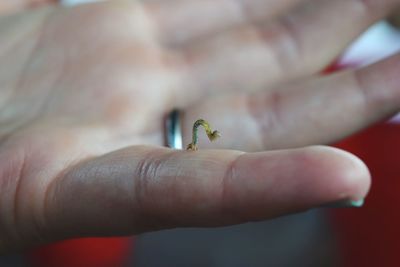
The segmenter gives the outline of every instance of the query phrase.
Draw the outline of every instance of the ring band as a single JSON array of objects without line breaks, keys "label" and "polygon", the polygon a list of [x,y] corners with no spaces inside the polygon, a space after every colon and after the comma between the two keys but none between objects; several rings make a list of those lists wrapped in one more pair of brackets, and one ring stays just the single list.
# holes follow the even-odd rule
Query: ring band
[{"label": "ring band", "polygon": [[182,133],[181,124],[181,113],[179,110],[175,109],[167,116],[165,123],[166,137],[166,143],[168,147],[175,149],[182,149],[183,147]]}]

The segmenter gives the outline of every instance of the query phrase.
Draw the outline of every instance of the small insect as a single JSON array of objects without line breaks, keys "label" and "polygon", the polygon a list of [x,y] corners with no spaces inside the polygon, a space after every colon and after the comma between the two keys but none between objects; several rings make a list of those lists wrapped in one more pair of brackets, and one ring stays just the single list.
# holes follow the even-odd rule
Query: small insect
[{"label": "small insect", "polygon": [[221,136],[219,132],[217,131],[212,131],[210,126],[208,122],[203,119],[199,119],[194,123],[192,133],[192,143],[191,143],[187,146],[187,150],[191,150],[195,151],[198,150],[197,144],[198,142],[198,127],[202,125],[210,141],[213,141]]}]

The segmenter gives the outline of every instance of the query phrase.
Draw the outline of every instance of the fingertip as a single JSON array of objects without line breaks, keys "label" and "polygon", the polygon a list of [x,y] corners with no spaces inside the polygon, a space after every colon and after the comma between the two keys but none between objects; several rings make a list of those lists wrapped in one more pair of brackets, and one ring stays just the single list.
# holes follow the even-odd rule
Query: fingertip
[{"label": "fingertip", "polygon": [[369,191],[371,184],[371,177],[369,169],[363,161],[355,155],[343,150],[337,148],[325,146],[312,146],[310,152],[314,154],[315,159],[319,161],[319,164],[326,164],[325,171],[327,175],[327,178],[332,180],[331,187],[337,192],[336,194],[338,199],[345,199],[357,201],[365,198]]}]

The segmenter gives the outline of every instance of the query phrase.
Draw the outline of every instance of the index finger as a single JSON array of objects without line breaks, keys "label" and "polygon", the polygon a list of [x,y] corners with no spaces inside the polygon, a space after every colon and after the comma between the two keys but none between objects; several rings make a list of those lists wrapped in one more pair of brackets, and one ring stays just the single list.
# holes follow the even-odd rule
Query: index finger
[{"label": "index finger", "polygon": [[257,153],[245,153],[238,151],[220,150],[176,151],[164,148],[138,146],[124,149],[78,164],[54,181],[48,189],[45,201],[46,207],[43,227],[44,235],[53,238],[60,235],[64,238],[79,235],[111,235],[130,234],[166,228],[197,226],[207,227],[227,225],[272,218],[283,214],[300,211],[324,204],[340,200],[356,200],[363,199],[367,193],[370,181],[369,172],[360,160],[345,152],[333,148],[317,147]]}]

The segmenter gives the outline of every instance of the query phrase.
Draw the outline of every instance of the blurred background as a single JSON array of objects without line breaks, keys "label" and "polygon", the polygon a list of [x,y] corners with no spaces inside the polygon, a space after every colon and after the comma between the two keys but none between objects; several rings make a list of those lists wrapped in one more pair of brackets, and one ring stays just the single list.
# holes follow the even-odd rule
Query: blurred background
[{"label": "blurred background", "polygon": [[[400,165],[398,161],[400,149],[400,115],[387,121],[373,126],[334,145],[357,155],[367,164],[373,176],[372,189],[363,207],[358,209],[316,209],[305,213],[288,216],[265,222],[213,229],[180,229],[163,231],[141,235],[134,238],[89,238],[66,241],[39,248],[22,255],[12,255],[0,257],[0,266],[33,266],[48,267],[83,266],[87,267],[152,266],[300,266],[400,266],[400,216],[398,204],[400,200]],[[370,64],[400,51],[400,31],[392,25],[400,25],[399,20],[394,19],[390,22],[382,21],[373,26],[353,44],[348,49],[344,55],[330,66],[324,73],[328,73],[347,68],[363,66]],[[62,5],[74,5],[95,0],[62,0]]]}]

